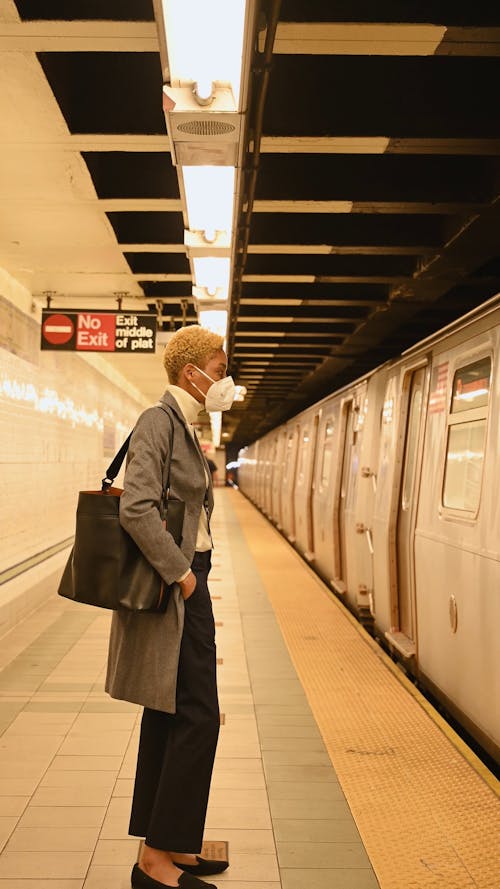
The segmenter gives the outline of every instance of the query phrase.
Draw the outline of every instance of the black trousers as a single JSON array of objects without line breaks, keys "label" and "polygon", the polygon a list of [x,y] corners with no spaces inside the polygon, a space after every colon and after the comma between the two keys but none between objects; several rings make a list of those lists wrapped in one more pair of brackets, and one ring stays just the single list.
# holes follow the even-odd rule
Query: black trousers
[{"label": "black trousers", "polygon": [[215,627],[207,580],[211,565],[209,552],[195,553],[192,569],[197,581],[195,591],[185,603],[185,620],[181,643],[176,695],[176,711],[174,715],[146,708],[143,713],[129,832],[133,836],[144,837],[148,846],[168,851],[199,853],[201,849],[212,771],[220,724],[216,677]]}]

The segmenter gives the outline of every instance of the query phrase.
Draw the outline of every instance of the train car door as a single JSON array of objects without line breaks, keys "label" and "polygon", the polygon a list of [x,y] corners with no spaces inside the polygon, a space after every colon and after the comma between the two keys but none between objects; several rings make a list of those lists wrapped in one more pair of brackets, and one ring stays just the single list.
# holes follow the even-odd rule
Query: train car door
[{"label": "train car door", "polygon": [[308,521],[308,550],[305,554],[306,558],[311,561],[315,558],[315,536],[314,515],[313,500],[315,495],[316,479],[317,445],[320,414],[315,414],[313,422],[309,482],[309,487],[307,507]]},{"label": "train car door", "polygon": [[342,408],[343,419],[342,426],[344,431],[341,473],[338,491],[336,517],[337,535],[337,551],[338,555],[336,576],[332,582],[335,590],[342,594],[346,592],[347,586],[347,528],[346,515],[351,475],[352,452],[354,444],[354,402],[350,399]]},{"label": "train car door", "polygon": [[282,479],[284,472],[284,452],[286,441],[286,430],[280,429],[277,435],[276,442],[276,449],[275,462],[272,479],[272,490],[271,513],[272,519],[281,530],[281,507]]},{"label": "train car door", "polygon": [[299,447],[299,425],[291,427],[287,427],[287,436],[282,484],[281,510],[282,514],[282,529],[292,543],[295,541],[295,512],[294,505],[297,458]]},{"label": "train car door", "polygon": [[[407,392],[406,426],[404,432],[404,441],[396,525],[397,598],[399,621],[399,632],[404,634],[405,640],[400,640],[407,648],[407,655],[413,654],[416,635],[414,600],[414,539],[418,490],[420,456],[426,367],[421,367],[407,373],[403,387]],[[412,644],[407,645],[406,639]]]}]

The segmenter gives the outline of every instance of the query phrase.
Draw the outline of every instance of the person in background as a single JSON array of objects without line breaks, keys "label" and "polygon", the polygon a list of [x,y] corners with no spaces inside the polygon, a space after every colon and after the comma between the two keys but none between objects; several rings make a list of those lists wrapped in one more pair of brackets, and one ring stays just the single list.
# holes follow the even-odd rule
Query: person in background
[{"label": "person in background", "polygon": [[[130,836],[145,837],[140,857],[132,871],[132,889],[162,889],[166,886],[187,889],[217,889],[199,878],[225,871],[229,862],[207,860],[200,857],[210,785],[220,723],[216,678],[215,626],[207,580],[211,565],[212,542],[209,523],[213,505],[211,473],[193,429],[201,410],[222,411],[232,407],[235,389],[232,378],[226,376],[227,364],[222,337],[193,324],[177,331],[164,350],[164,363],[170,383],[160,401],[166,410],[154,405],[140,415],[131,439],[120,507],[120,522],[172,590],[165,613],[142,613],[119,610],[113,613],[105,690],[113,697],[144,706],[129,829]],[[163,488],[170,474],[170,497],[185,501],[185,515],[180,548],[163,526],[159,510]]]}]

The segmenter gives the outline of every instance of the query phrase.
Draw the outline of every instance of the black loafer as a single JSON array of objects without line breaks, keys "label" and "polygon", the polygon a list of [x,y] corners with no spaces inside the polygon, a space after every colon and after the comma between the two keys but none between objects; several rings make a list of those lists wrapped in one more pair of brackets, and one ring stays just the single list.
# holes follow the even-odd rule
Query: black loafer
[{"label": "black loafer", "polygon": [[187,873],[199,876],[207,876],[219,874],[226,870],[229,866],[229,862],[224,860],[217,860],[205,859],[197,855],[196,857],[198,864],[196,865],[183,864],[173,861],[174,865]]},{"label": "black loafer", "polygon": [[[177,887],[169,887],[168,885],[154,879],[141,869],[138,864],[134,864],[131,876],[131,881],[132,889],[177,889]],[[183,872],[180,876],[178,882],[179,889],[218,889],[214,884],[209,884],[188,873]]]}]

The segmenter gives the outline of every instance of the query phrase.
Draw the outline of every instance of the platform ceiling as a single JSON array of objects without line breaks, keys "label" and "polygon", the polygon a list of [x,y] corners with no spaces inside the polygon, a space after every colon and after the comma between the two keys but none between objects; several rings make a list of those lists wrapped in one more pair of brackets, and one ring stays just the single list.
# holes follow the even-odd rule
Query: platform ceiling
[{"label": "platform ceiling", "polygon": [[[310,403],[369,370],[500,291],[499,224],[500,117],[499,112],[500,8],[489,2],[464,3],[351,0],[282,0],[266,97],[260,158],[247,253],[242,264],[241,290],[234,284],[229,344],[231,371],[250,394],[223,419],[229,441],[246,444]],[[131,305],[154,308],[161,299],[166,328],[197,320],[191,297],[191,276],[183,242],[184,226],[176,173],[171,164],[161,100],[162,75],[152,0],[0,0],[0,109],[2,214],[0,220],[0,264],[38,295],[54,291],[56,305],[112,306],[117,292],[130,294]],[[113,362],[153,400],[165,382],[157,359],[117,355]],[[262,86],[263,73],[256,59],[252,88],[255,97]],[[263,15],[272,11],[273,3],[262,3]]]}]

